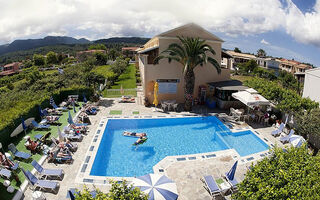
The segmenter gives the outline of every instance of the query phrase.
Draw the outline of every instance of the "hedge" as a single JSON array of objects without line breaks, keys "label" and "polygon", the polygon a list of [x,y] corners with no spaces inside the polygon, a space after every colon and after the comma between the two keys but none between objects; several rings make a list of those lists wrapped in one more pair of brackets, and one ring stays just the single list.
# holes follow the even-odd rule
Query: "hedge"
[{"label": "hedge", "polygon": [[[26,108],[22,110],[18,110],[13,114],[15,115],[11,115],[12,119],[8,119],[6,124],[1,122],[0,123],[0,141],[5,148],[7,145],[15,140],[15,137],[11,138],[10,135],[14,130],[15,128],[21,124],[21,117],[25,119],[31,118],[32,117],[36,118],[36,120],[40,119],[39,110],[39,105],[43,108],[50,107],[50,102],[49,104],[50,96],[47,96],[47,95],[35,101],[33,101],[28,104],[23,104],[27,107]],[[87,98],[88,98],[93,95],[93,89],[91,88],[86,87],[82,86],[73,86],[75,87],[65,88],[61,89],[60,91],[56,91],[52,96],[57,104],[61,102],[62,102],[62,100],[66,99],[68,95],[74,95],[78,94],[79,95],[79,99],[82,99],[82,94],[85,94]]]}]

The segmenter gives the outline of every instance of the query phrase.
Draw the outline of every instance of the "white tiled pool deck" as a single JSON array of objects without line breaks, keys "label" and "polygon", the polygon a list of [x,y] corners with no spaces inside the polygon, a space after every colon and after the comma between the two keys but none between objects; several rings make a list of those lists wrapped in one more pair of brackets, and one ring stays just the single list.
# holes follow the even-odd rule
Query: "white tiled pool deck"
[{"label": "white tiled pool deck", "polygon": [[[189,112],[175,113],[176,112],[165,113],[158,111],[154,112],[154,108],[149,108],[133,103],[118,103],[111,99],[104,99],[99,106],[100,110],[96,116],[90,116],[91,125],[89,127],[89,131],[88,135],[84,137],[83,141],[78,143],[79,149],[73,154],[74,161],[71,165],[65,164],[56,165],[51,163],[44,162],[44,168],[61,168],[66,172],[63,180],[59,181],[60,187],[58,194],[45,193],[46,199],[66,199],[68,189],[73,188],[82,189],[84,185],[92,189],[95,187],[103,191],[107,192],[109,188],[107,177],[93,177],[88,175],[94,160],[95,153],[98,148],[99,141],[101,138],[108,118],[146,118],[169,117],[180,117],[191,114]],[[168,156],[153,167],[155,173],[161,173],[166,175],[177,183],[180,200],[188,199],[192,200],[201,199],[210,199],[208,192],[203,188],[203,184],[199,179],[206,175],[212,175],[216,178],[219,178],[230,169],[236,160],[239,160],[236,177],[239,181],[244,178],[248,166],[262,158],[269,155],[268,151],[262,152],[244,157],[241,157],[233,148],[228,150],[191,155],[181,156]],[[266,142],[269,146],[276,145],[283,147],[278,138],[274,138],[270,133],[275,128],[269,127],[254,129],[245,125],[239,128],[250,129],[259,137]],[[25,193],[25,199],[32,199],[32,191],[28,188]],[[109,115],[110,110],[122,110],[122,115]],[[139,111],[138,115],[133,114],[133,111]],[[210,114],[215,114],[215,112],[207,112]],[[120,180],[123,178],[115,178]]]}]

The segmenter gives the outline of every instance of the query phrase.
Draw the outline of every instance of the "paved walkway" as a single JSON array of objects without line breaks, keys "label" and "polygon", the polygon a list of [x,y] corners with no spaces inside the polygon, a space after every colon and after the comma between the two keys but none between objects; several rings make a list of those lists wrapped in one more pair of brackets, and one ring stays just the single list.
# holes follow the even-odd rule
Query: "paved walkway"
[{"label": "paved walkway", "polygon": [[[78,142],[78,151],[73,154],[74,161],[71,165],[61,164],[56,165],[45,161],[44,168],[61,168],[65,171],[65,175],[63,181],[58,181],[60,185],[59,191],[57,194],[45,193],[46,199],[66,199],[67,192],[69,188],[76,188],[81,189],[83,185],[76,183],[75,178],[80,169],[81,164],[84,162],[85,156],[93,137],[93,133],[96,131],[99,122],[102,117],[109,116],[109,112],[112,110],[122,110],[122,116],[134,116],[133,111],[138,111],[139,115],[152,116],[156,116],[184,114],[190,114],[189,112],[175,113],[164,113],[160,111],[154,112],[154,108],[147,108],[141,105],[134,103],[118,103],[114,100],[110,99],[104,99],[99,105],[100,110],[96,116],[90,116],[91,125],[89,125],[89,133],[84,138],[82,142]],[[233,154],[224,155],[222,154],[214,158],[200,160],[194,161],[176,162],[170,165],[166,170],[165,174],[177,183],[179,195],[179,199],[188,199],[192,200],[203,199],[211,199],[207,192],[203,187],[203,183],[199,179],[205,175],[212,175],[216,178],[220,178],[222,174],[228,171],[232,166],[235,161]],[[240,161],[237,170],[236,177],[239,181],[243,179],[248,165],[255,161],[250,162],[245,160],[246,161]],[[255,129],[265,138],[273,143],[279,143],[277,138],[272,137],[270,133],[273,128],[270,127],[266,128],[261,128]],[[194,113],[206,112],[204,113],[213,113],[222,112],[219,110],[206,110],[199,108]],[[107,192],[109,188],[108,186],[103,186],[87,184],[88,188],[98,187],[103,191]],[[28,188],[25,193],[25,199],[32,199],[32,191]],[[280,143],[279,146],[283,146]]]}]

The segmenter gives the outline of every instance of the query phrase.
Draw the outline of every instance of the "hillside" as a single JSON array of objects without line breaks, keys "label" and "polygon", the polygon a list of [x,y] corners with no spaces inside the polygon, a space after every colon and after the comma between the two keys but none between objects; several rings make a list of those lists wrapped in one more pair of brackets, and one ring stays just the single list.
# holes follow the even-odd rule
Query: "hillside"
[{"label": "hillside", "polygon": [[81,39],[76,39],[71,37],[61,36],[47,36],[47,37],[40,39],[34,39],[20,40],[16,40],[9,44],[0,46],[0,55],[6,54],[6,53],[18,51],[31,49],[39,47],[56,45],[67,44],[85,44],[92,43],[88,40],[83,38]]},{"label": "hillside", "polygon": [[150,38],[131,37],[115,37],[111,38],[105,39],[100,39],[93,42],[95,43],[110,44],[116,43],[123,44],[141,44],[141,45],[146,43]]}]

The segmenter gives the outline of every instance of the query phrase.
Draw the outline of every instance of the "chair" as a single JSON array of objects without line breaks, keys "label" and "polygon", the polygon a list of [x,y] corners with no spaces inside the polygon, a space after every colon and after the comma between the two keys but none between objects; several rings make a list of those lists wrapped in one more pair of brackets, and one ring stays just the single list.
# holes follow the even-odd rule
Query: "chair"
[{"label": "chair", "polygon": [[11,144],[8,145],[8,149],[11,151],[14,156],[18,158],[28,159],[32,156],[30,154],[23,152],[18,151],[15,146],[15,145],[11,143]]},{"label": "chair", "polygon": [[8,179],[10,179],[11,175],[11,171],[7,169],[3,168],[0,170],[0,176],[4,177]]},{"label": "chair", "polygon": [[33,119],[32,124],[33,125],[35,129],[49,129],[50,127],[50,125],[39,124],[35,121]]},{"label": "chair", "polygon": [[285,127],[285,124],[283,123],[281,123],[278,129],[271,132],[271,135],[277,137],[275,136],[279,136],[283,131]]},{"label": "chair", "polygon": [[291,128],[289,135],[284,136],[280,138],[280,142],[285,143],[289,142],[290,137],[294,134],[295,131],[292,129]]},{"label": "chair", "polygon": [[47,169],[43,168],[39,163],[37,163],[34,159],[31,164],[39,173],[44,179],[49,178],[56,177],[60,179],[61,180],[63,179],[64,171],[61,169]]},{"label": "chair", "polygon": [[204,176],[203,179],[199,179],[205,184],[204,188],[208,191],[211,196],[215,198],[216,196],[221,195],[221,191],[214,179],[211,175],[207,175],[209,176]]},{"label": "chair", "polygon": [[66,111],[69,110],[65,107],[59,107],[54,103],[52,103],[53,108],[58,111]]},{"label": "chair", "polygon": [[33,189],[39,188],[44,190],[48,190],[54,192],[52,193],[57,193],[60,186],[58,182],[51,181],[45,180],[41,180],[37,179],[30,171],[27,170],[26,172],[23,168],[22,170],[26,178],[30,184],[34,187],[36,187]]}]

